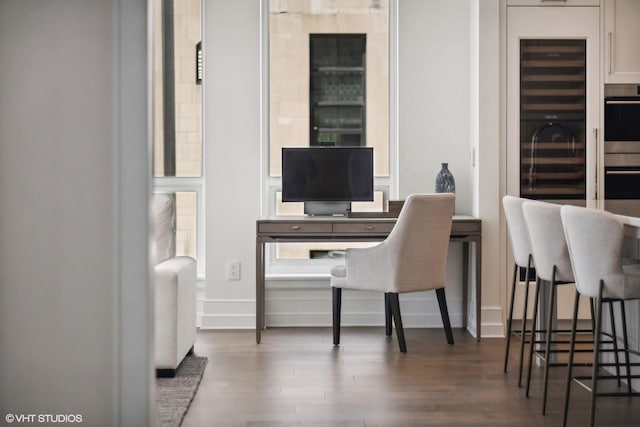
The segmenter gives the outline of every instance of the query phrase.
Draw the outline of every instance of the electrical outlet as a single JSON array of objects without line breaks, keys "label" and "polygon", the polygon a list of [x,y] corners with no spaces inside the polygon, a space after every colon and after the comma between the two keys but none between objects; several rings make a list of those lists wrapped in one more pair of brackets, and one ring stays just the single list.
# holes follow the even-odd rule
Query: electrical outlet
[{"label": "electrical outlet", "polygon": [[239,260],[230,260],[227,262],[226,277],[229,280],[240,280],[240,272],[241,264]]}]

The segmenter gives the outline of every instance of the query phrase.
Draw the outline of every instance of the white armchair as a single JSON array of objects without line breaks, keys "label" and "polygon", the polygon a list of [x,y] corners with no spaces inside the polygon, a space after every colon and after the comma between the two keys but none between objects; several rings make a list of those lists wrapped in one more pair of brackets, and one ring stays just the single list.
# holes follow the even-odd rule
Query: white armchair
[{"label": "white armchair", "polygon": [[192,352],[196,334],[196,262],[193,258],[184,256],[175,257],[175,213],[174,200],[171,194],[156,193],[153,197],[152,207],[151,255],[154,272],[155,300],[155,359],[157,376],[175,376],[175,372],[186,355]]},{"label": "white armchair", "polygon": [[346,250],[346,265],[334,267],[331,272],[331,280],[333,304],[333,329],[334,345],[338,345],[340,338],[340,324],[341,296],[343,288],[385,292],[385,317],[386,335],[391,336],[391,321],[394,320],[400,350],[406,353],[406,347],[399,306],[398,293],[435,290],[438,301],[448,343],[453,345],[453,338],[447,309],[444,289],[446,282],[446,267],[455,197],[452,193],[434,194],[411,195],[406,199],[396,224],[386,240],[375,246],[363,249],[354,248]]}]

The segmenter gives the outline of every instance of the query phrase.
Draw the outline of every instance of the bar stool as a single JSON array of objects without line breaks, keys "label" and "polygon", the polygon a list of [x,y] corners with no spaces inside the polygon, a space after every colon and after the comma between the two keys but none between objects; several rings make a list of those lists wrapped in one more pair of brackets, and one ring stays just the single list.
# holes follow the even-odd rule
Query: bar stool
[{"label": "bar stool", "polygon": [[525,284],[524,303],[520,336],[521,337],[520,348],[520,359],[518,377],[518,386],[521,386],[522,371],[523,363],[524,347],[527,332],[526,327],[530,279],[533,266],[533,259],[528,231],[523,214],[522,205],[527,199],[506,195],[503,199],[503,207],[509,232],[514,260],[513,276],[511,290],[511,294],[507,324],[507,336],[504,360],[504,372],[507,373],[510,347],[515,296],[518,280],[519,273],[521,268],[525,268]]},{"label": "bar stool", "polygon": [[[562,332],[570,332],[567,330],[553,329],[553,324],[556,300],[557,286],[574,283],[574,276],[565,238],[560,214],[561,206],[556,204],[534,201],[528,201],[523,204],[523,212],[530,237],[533,255],[536,262],[537,288],[534,302],[533,327],[527,375],[526,396],[529,397],[532,363],[534,354],[544,360],[544,372],[542,414],[546,414],[549,368],[553,366],[563,366],[567,364],[552,362],[552,354],[568,351],[556,348],[552,349],[552,344],[560,344],[561,340],[552,340],[553,335]],[[534,329],[538,319],[538,309],[540,294],[543,288],[542,282],[549,286],[550,294],[547,317],[547,323],[544,329]],[[541,342],[535,340],[535,332],[544,332],[546,336],[543,352],[534,352],[535,345]],[[591,329],[583,331],[591,333]]]},{"label": "bar stool", "polygon": [[[622,248],[624,236],[623,225],[611,214],[598,210],[564,205],[561,210],[561,219],[576,280],[576,293],[589,296],[595,300],[595,323],[592,374],[588,376],[573,376],[575,341],[578,304],[574,305],[570,345],[563,425],[566,426],[571,385],[574,380],[590,391],[590,402],[589,425],[594,427],[595,417],[595,400],[597,396],[639,396],[640,394],[632,391],[631,380],[640,376],[631,374],[631,366],[640,366],[640,363],[630,363],[629,356],[630,350],[628,344],[624,301],[640,299],[640,265],[636,264],[630,265],[628,260],[622,258]],[[617,356],[615,364],[600,362],[600,356],[603,351],[602,308],[604,302],[610,302],[612,324],[611,335],[614,345],[613,351],[616,356],[619,352],[625,355],[625,362],[627,386],[626,391],[607,393],[598,392],[598,381],[605,379],[617,379],[620,386],[620,364]],[[618,349],[613,312],[613,304],[616,300],[620,302],[624,349]],[[600,367],[611,367],[616,366],[616,375],[599,375]],[[584,380],[591,380],[590,386]]]}]

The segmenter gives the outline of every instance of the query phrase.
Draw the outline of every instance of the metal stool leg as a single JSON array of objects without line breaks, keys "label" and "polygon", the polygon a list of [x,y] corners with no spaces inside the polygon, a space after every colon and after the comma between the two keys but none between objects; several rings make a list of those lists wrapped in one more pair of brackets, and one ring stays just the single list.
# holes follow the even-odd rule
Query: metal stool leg
[{"label": "metal stool leg", "polygon": [[[532,257],[530,254],[528,261],[528,263],[525,274],[525,291],[523,312],[522,321],[520,351],[519,365],[518,380],[518,387],[522,387],[522,373],[524,361],[524,347],[526,339],[527,333],[527,315],[528,309],[529,289],[529,285],[530,277],[532,266]],[[531,335],[529,339],[531,339]]]},{"label": "metal stool leg", "polygon": [[570,344],[568,364],[567,382],[566,387],[564,407],[563,427],[566,427],[568,414],[568,409],[570,393],[572,382],[573,360],[575,347],[575,343],[577,323],[580,295],[576,289],[575,293],[574,306],[572,322]]},{"label": "metal stool leg", "polygon": [[517,279],[517,274],[519,270],[519,266],[515,263],[514,266],[512,279],[511,296],[510,301],[509,312],[507,322],[506,344],[505,351],[504,363],[503,372],[507,372],[508,359],[509,355],[510,345],[512,330],[512,324],[514,304],[516,287]]},{"label": "metal stool leg", "polygon": [[541,291],[541,281],[538,277],[536,280],[536,293],[534,301],[532,325],[531,331],[530,342],[530,346],[528,366],[526,386],[525,396],[529,397],[532,363],[534,355],[534,350],[536,338],[535,339],[536,332],[538,313],[539,296]]},{"label": "metal stool leg", "polygon": [[552,279],[550,285],[550,292],[551,290],[548,317],[546,328],[547,328],[545,348],[545,364],[544,371],[543,394],[543,399],[542,414],[545,415],[546,411],[548,384],[549,369],[551,364],[551,344],[553,332],[552,322],[554,317],[556,295],[555,272],[555,266],[552,273]]},{"label": "metal stool leg", "polygon": [[626,319],[625,302],[622,300],[620,300],[621,318],[622,322],[623,334],[623,338],[625,359],[627,382],[627,389],[628,393],[632,393],[631,372],[629,348],[627,328]]},{"label": "metal stool leg", "polygon": [[594,344],[593,359],[592,382],[590,401],[590,407],[589,426],[593,427],[595,422],[595,403],[597,391],[597,383],[599,367],[599,350],[601,338],[602,320],[602,304],[604,283],[601,279],[599,289],[599,294],[596,300],[596,328],[594,331]]},{"label": "metal stool leg", "polygon": [[617,338],[616,325],[614,311],[614,301],[610,301],[608,305],[611,325],[611,329],[613,349],[614,356],[617,381],[617,385],[621,386],[620,364],[619,353]]}]

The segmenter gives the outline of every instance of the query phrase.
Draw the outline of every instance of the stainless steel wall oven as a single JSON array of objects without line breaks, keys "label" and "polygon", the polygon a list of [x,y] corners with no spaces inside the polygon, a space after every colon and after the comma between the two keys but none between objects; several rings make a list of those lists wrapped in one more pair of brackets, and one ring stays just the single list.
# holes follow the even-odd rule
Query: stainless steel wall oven
[{"label": "stainless steel wall oven", "polygon": [[604,159],[605,175],[604,179],[605,199],[605,209],[612,212],[625,215],[640,216],[640,86],[632,84],[609,84],[605,86],[604,123]]}]

